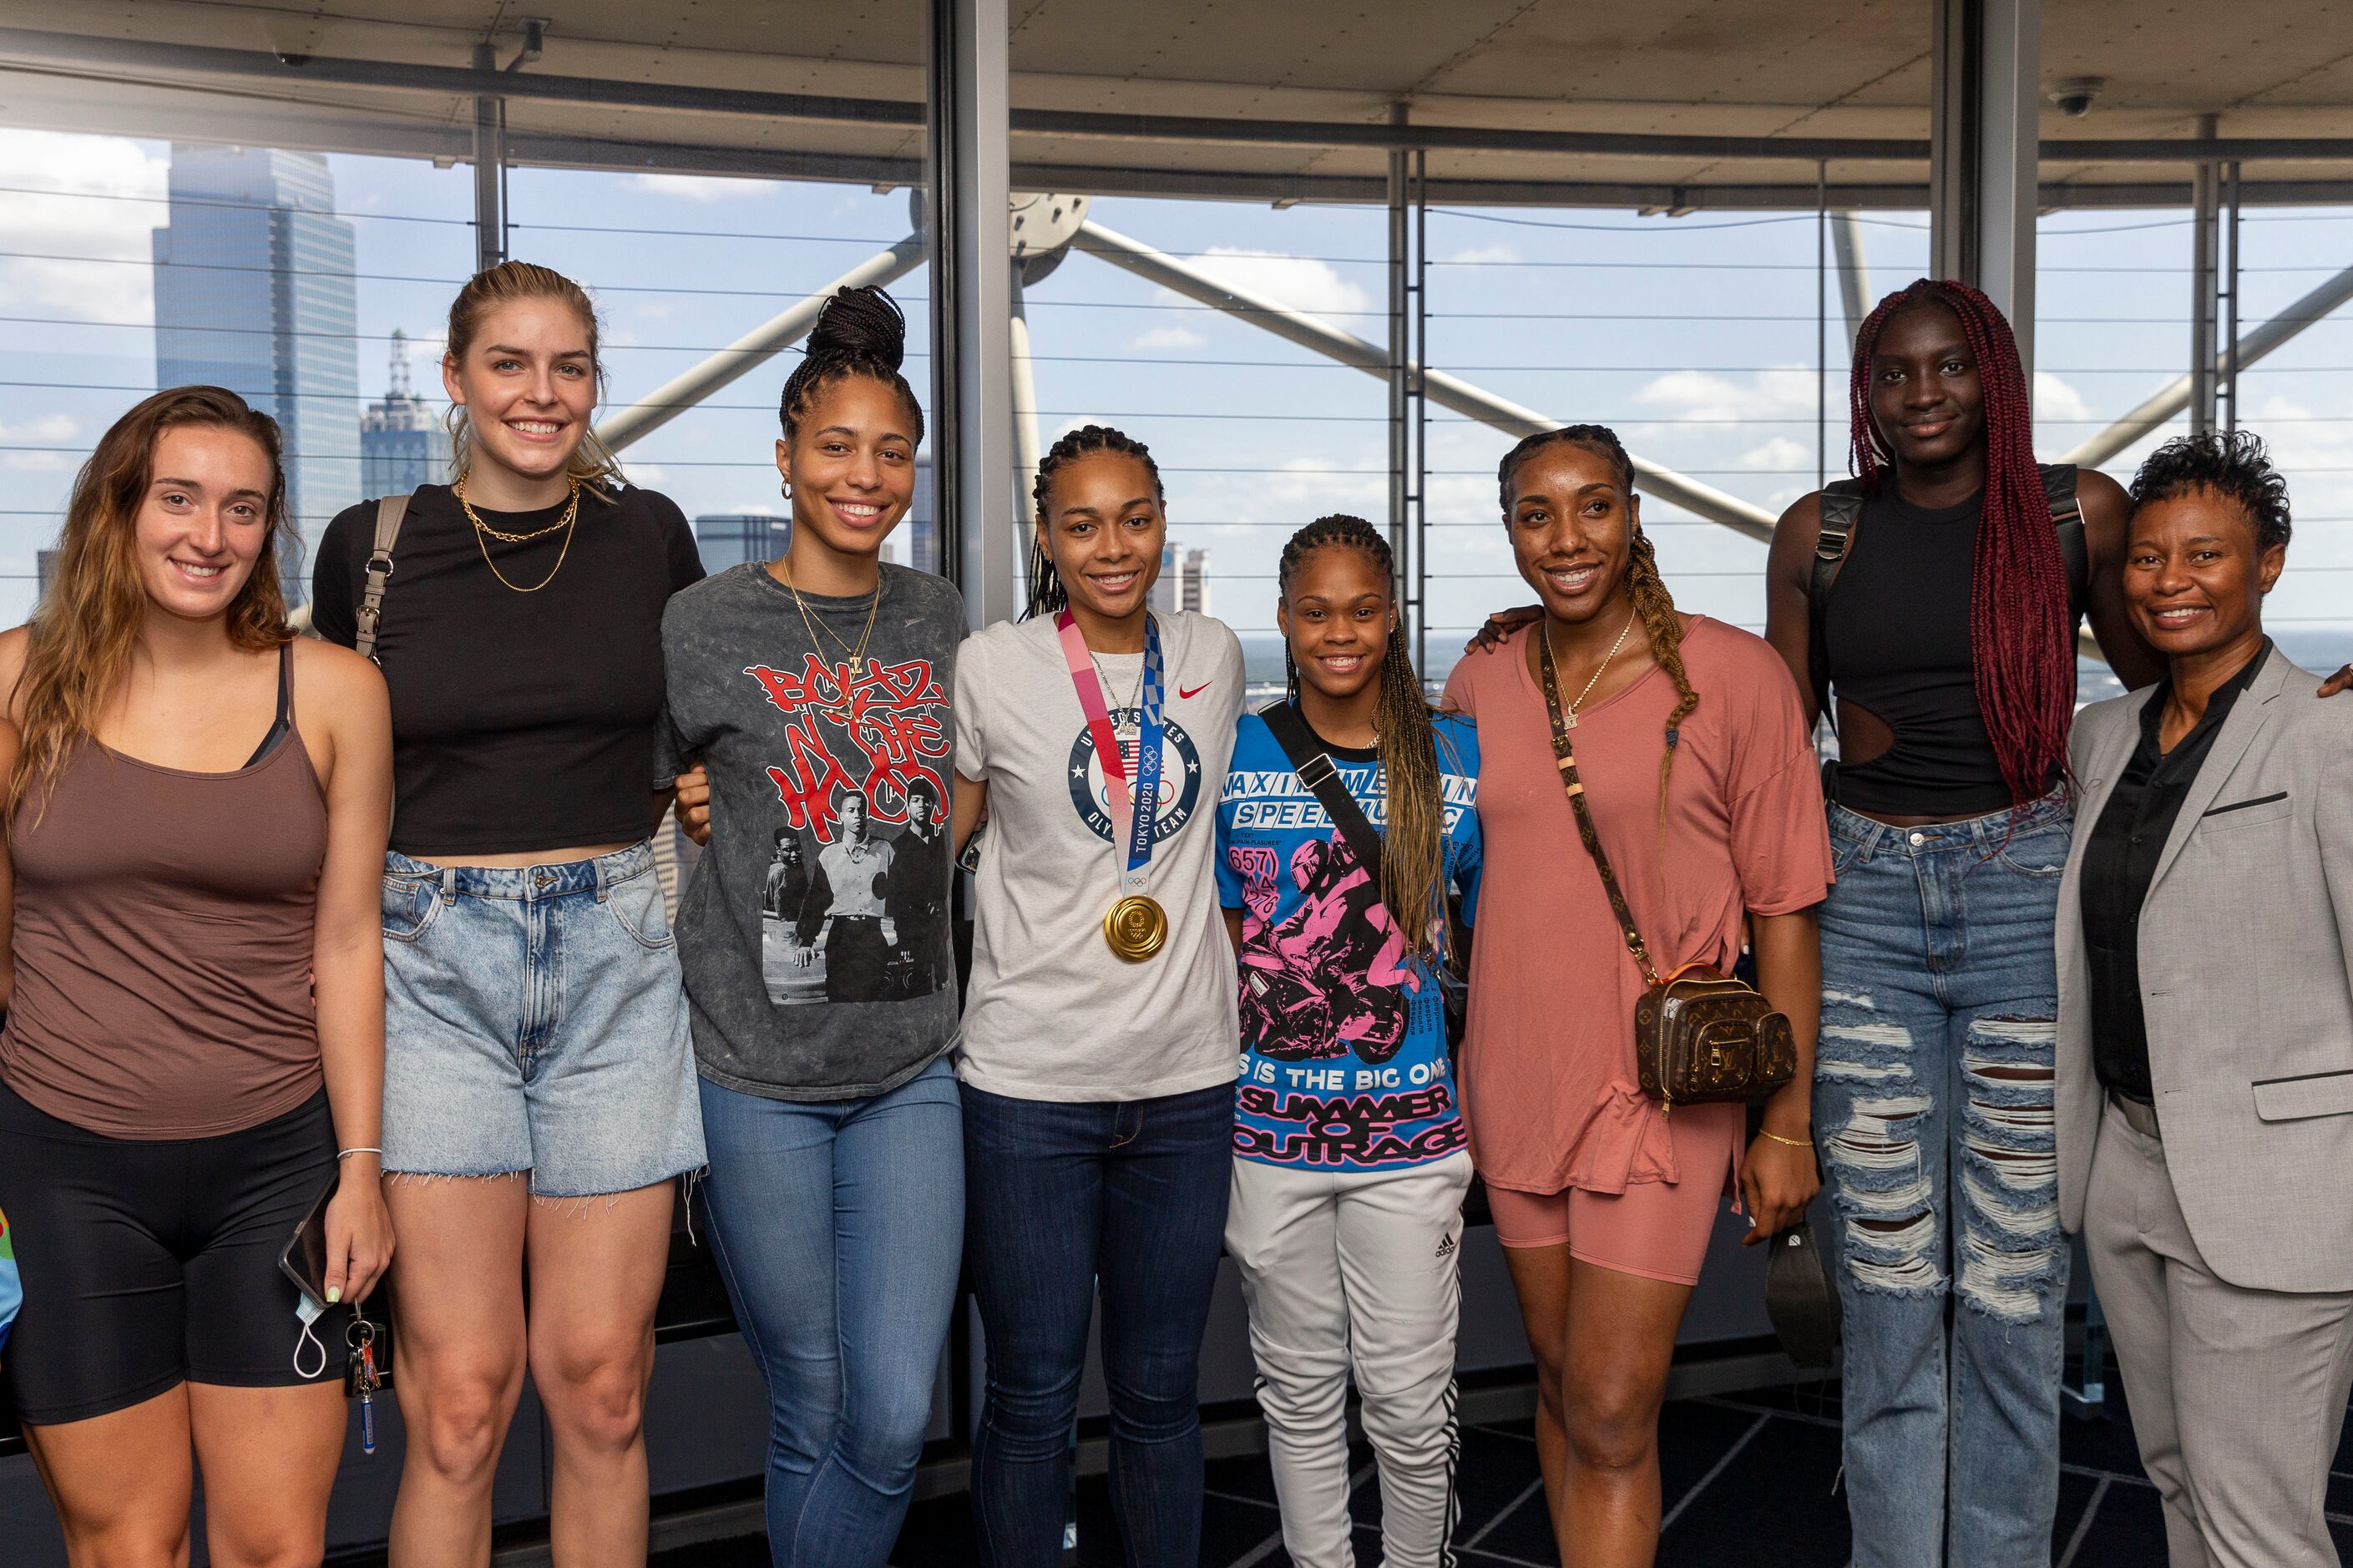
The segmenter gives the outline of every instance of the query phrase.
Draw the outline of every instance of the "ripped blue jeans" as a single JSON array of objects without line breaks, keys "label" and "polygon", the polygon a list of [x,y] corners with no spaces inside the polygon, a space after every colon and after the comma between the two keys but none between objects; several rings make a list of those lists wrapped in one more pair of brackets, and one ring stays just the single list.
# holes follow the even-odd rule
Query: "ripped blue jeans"
[{"label": "ripped blue jeans", "polygon": [[1841,1224],[1840,1288],[1844,1312],[1843,1444],[1856,1568],[2023,1568],[2048,1564],[2058,1479],[2059,1395],[2069,1251],[2058,1220],[2053,1124],[2055,898],[2070,845],[2071,808],[2054,794],[2012,820],[2008,813],[1915,828],[1890,827],[1833,805],[1828,809],[1838,881],[1820,914],[1824,994],[1814,1099],[1814,1132]]}]

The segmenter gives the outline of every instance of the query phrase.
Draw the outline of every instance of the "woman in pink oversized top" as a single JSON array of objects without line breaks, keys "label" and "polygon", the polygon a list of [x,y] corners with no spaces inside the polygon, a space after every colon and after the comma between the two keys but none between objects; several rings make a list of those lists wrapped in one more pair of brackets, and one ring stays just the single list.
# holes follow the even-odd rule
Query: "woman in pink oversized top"
[{"label": "woman in pink oversized top", "polygon": [[[1816,1189],[1809,1100],[1820,982],[1814,913],[1831,882],[1831,859],[1811,738],[1786,666],[1764,641],[1724,623],[1675,612],[1641,527],[1630,461],[1607,428],[1582,425],[1524,440],[1502,464],[1504,515],[1519,570],[1541,597],[1543,616],[1456,666],[1445,696],[1476,721],[1481,747],[1478,810],[1487,849],[1461,1073],[1465,1117],[1539,1368],[1539,1451],[1564,1562],[1649,1563],[1660,1522],[1655,1425],[1680,1321],[1727,1192],[1736,1180],[1760,1240],[1798,1219]],[[1729,973],[1749,937],[1763,992],[1790,1018],[1800,1052],[1797,1079],[1767,1104],[1763,1131],[1743,1157],[1744,1108],[1735,1103],[1659,1107],[1638,1088],[1632,1014],[1646,980],[1628,950],[1556,771],[1537,639],[1548,637],[1579,777],[1603,847],[1658,972],[1699,961]]]}]

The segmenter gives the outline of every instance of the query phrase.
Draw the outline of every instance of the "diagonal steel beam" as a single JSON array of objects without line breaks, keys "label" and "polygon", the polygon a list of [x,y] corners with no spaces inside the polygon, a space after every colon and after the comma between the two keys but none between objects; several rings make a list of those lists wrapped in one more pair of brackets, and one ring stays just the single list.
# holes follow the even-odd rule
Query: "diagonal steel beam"
[{"label": "diagonal steel beam", "polygon": [[[2235,367],[2242,371],[2353,299],[2353,267],[2327,279],[2263,324],[2238,339]],[[2098,467],[2187,409],[2191,398],[2191,377],[2185,375],[2175,380],[2113,424],[2083,442],[2061,460],[2084,467]],[[2228,354],[2218,357],[2218,373],[2229,373]]]},{"label": "diagonal steel beam", "polygon": [[888,284],[917,267],[924,257],[923,237],[916,233],[873,257],[660,387],[638,402],[616,413],[597,426],[596,433],[608,448],[617,451],[654,430],[778,353],[810,331],[825,302],[840,288]]},{"label": "diagonal steel beam", "polygon": [[[1238,289],[1146,245],[1088,221],[1078,229],[1074,246],[1127,271],[1385,381],[1392,372],[1388,350],[1267,298]],[[1643,491],[1760,542],[1771,540],[1776,514],[1636,456],[1632,461]],[[1567,422],[1523,406],[1439,370],[1420,369],[1422,384],[1430,400],[1517,437],[1557,428]]]}]

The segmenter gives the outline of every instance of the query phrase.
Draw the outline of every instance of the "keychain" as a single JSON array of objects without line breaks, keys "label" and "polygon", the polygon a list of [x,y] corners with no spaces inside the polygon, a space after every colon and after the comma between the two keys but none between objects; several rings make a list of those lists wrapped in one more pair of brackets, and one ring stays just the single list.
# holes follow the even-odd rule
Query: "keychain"
[{"label": "keychain", "polygon": [[361,1444],[364,1454],[373,1456],[376,1447],[373,1407],[374,1395],[380,1384],[375,1355],[375,1327],[355,1309],[346,1335],[351,1352],[346,1368],[346,1394],[359,1401],[361,1426]]}]

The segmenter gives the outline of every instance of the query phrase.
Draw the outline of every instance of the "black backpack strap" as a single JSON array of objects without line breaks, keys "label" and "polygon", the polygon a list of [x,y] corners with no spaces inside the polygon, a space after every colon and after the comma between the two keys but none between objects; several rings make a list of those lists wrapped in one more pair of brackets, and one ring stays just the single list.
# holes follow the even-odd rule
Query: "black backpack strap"
[{"label": "black backpack strap", "polygon": [[2071,626],[2086,610],[2089,574],[2088,547],[2079,495],[2079,469],[2075,464],[2040,465],[2040,472],[2063,556],[2069,587]]},{"label": "black backpack strap", "polygon": [[1321,805],[1359,863],[1377,887],[1380,879],[1382,840],[1341,778],[1331,760],[1305,725],[1296,708],[1285,700],[1261,710],[1260,715],[1293,765],[1294,772]]},{"label": "black backpack strap", "polygon": [[1864,492],[1861,480],[1850,479],[1831,482],[1819,495],[1820,524],[1808,586],[1809,625],[1809,671],[1818,713],[1836,726],[1830,707],[1826,623],[1829,595],[1842,565],[1863,505]]}]

